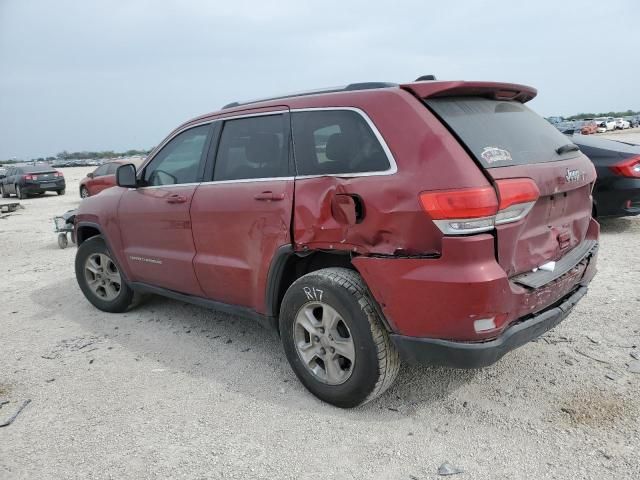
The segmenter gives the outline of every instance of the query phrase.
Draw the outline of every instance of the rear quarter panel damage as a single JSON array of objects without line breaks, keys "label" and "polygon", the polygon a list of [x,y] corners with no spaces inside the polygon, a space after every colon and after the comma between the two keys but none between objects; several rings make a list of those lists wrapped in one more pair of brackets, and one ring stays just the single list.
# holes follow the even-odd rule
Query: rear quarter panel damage
[{"label": "rear quarter panel damage", "polygon": [[[423,191],[489,185],[488,181],[457,141],[421,102],[408,92],[400,90],[364,92],[349,96],[350,101],[339,101],[345,97],[336,96],[333,102],[324,101],[321,107],[340,106],[358,107],[367,114],[384,139],[398,167],[395,174],[373,174],[369,176],[323,176],[296,179],[293,230],[296,249],[313,249],[347,250],[363,254],[431,254],[440,252],[442,235],[419,205],[419,193]],[[344,215],[333,215],[332,206],[335,195],[350,194],[359,196],[365,209],[361,223],[351,224],[345,220]],[[313,100],[309,99],[305,107],[313,107]]]}]

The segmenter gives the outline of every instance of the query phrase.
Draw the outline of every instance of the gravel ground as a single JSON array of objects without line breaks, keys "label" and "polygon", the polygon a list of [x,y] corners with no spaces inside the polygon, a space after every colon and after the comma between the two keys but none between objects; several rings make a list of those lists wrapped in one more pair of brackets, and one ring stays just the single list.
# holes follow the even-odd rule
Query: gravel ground
[{"label": "gravel ground", "polygon": [[[523,347],[488,369],[469,371],[404,366],[394,387],[378,400],[358,409],[346,411],[323,404],[304,390],[290,370],[277,338],[251,322],[166,299],[151,296],[127,314],[111,315],[96,310],[82,297],[73,275],[74,248],[59,250],[49,218],[78,206],[77,181],[91,169],[63,169],[69,185],[66,197],[51,195],[22,201],[25,208],[0,220],[1,275],[0,398],[0,424],[27,399],[32,400],[12,424],[0,429],[0,478],[252,478],[279,479],[334,478],[419,479],[438,478],[437,469],[445,460],[465,471],[454,478],[493,479],[534,478],[636,479],[640,477],[640,374],[632,373],[633,354],[640,353],[640,248],[640,218],[603,221],[599,269],[588,294],[565,322],[536,342]],[[615,136],[633,140],[636,132]]]}]

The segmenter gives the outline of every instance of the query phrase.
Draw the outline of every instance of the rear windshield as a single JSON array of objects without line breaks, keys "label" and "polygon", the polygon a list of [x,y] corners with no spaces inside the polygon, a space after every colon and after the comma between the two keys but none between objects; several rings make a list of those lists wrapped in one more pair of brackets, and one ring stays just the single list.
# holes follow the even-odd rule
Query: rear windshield
[{"label": "rear windshield", "polygon": [[546,162],[562,160],[579,155],[579,151],[569,151],[559,155],[555,150],[572,142],[544,119],[519,102],[494,100],[477,97],[447,97],[424,100],[428,106],[459,138],[485,168]]},{"label": "rear windshield", "polygon": [[51,167],[47,166],[24,166],[26,167],[21,167],[23,172],[26,173],[42,173],[54,171]]}]

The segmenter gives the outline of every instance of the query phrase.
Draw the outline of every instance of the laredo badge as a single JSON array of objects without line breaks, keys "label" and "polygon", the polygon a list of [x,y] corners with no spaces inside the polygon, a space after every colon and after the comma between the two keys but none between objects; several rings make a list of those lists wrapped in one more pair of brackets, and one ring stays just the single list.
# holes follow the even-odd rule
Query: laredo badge
[{"label": "laredo badge", "polygon": [[511,154],[506,150],[496,147],[485,147],[482,152],[481,156],[488,164],[492,164],[498,162],[508,162],[512,160]]}]

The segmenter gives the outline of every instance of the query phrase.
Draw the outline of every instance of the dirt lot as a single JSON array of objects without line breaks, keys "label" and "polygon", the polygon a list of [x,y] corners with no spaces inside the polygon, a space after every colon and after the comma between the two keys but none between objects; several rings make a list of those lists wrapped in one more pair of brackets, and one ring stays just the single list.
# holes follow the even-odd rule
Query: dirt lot
[{"label": "dirt lot", "polygon": [[454,478],[493,479],[534,478],[640,478],[640,374],[631,373],[632,354],[640,353],[640,218],[603,221],[598,273],[588,294],[565,322],[539,340],[516,351],[492,367],[477,372],[404,366],[396,385],[380,399],[357,410],[343,411],[319,402],[302,388],[289,368],[278,339],[251,322],[153,296],[125,315],[100,313],[83,298],[72,274],[75,249],[59,250],[49,218],[78,205],[77,182],[89,169],[64,169],[69,184],[66,197],[47,196],[23,201],[24,209],[0,220],[1,279],[0,300],[0,405],[0,424],[27,399],[32,401],[11,425],[0,429],[0,478],[268,478],[419,479],[436,478],[439,465],[447,461],[465,471]]}]

